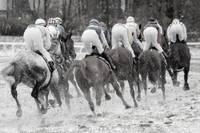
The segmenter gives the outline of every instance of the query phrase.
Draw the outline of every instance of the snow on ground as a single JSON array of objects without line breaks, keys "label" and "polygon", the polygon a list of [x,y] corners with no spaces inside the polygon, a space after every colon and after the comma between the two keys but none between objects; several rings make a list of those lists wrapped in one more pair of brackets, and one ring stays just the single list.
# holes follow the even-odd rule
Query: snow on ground
[{"label": "snow on ground", "polygon": [[[112,99],[108,101],[103,100],[101,108],[104,115],[97,117],[93,116],[84,97],[76,98],[76,94],[74,89],[71,85],[70,92],[75,96],[71,101],[71,111],[68,110],[64,102],[62,108],[50,108],[47,113],[48,114],[42,115],[38,114],[35,102],[30,95],[31,89],[22,85],[18,86],[18,96],[22,106],[23,114],[22,118],[17,118],[15,114],[16,112],[16,104],[10,93],[10,88],[4,81],[0,80],[0,133],[47,133],[51,132],[54,133],[63,133],[67,132],[72,133],[130,133],[199,133],[200,129],[200,81],[199,60],[196,60],[192,65],[190,74],[189,75],[189,82],[191,90],[185,91],[182,89],[183,85],[183,73],[179,73],[179,79],[181,82],[181,87],[173,87],[169,76],[167,76],[166,93],[166,101],[162,100],[161,90],[157,90],[157,93],[151,94],[148,90],[148,95],[145,100],[144,94],[142,92],[142,100],[138,102],[139,106],[138,108],[132,107],[131,109],[125,110],[119,98],[112,92]],[[133,102],[129,93],[129,89],[126,82],[126,90],[124,96],[128,103],[133,107]],[[196,49],[192,50],[192,55],[196,54]]]}]

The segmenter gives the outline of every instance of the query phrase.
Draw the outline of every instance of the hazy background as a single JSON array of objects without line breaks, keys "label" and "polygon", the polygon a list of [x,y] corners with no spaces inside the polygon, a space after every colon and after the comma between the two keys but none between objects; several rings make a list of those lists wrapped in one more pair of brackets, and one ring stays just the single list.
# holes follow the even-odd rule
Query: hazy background
[{"label": "hazy background", "polygon": [[189,39],[191,41],[199,41],[200,25],[200,0],[0,0],[0,34],[5,35],[22,35],[24,30],[28,24],[34,23],[34,20],[40,17],[47,19],[51,17],[57,17],[57,16],[62,18],[67,31],[72,31],[74,35],[80,35],[91,18],[97,18],[98,20],[103,21],[111,28],[113,24],[118,22],[118,20],[125,20],[127,16],[131,15],[135,17],[137,23],[146,24],[148,18],[152,16],[158,19],[165,30],[166,28],[174,17],[178,17],[183,16],[183,21],[187,27]]}]

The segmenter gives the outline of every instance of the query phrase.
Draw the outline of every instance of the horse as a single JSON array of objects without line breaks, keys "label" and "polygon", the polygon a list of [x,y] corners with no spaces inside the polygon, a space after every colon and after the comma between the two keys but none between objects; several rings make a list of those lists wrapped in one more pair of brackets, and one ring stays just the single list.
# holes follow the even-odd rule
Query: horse
[{"label": "horse", "polygon": [[119,88],[121,88],[120,87],[117,82],[117,79],[114,73],[111,69],[110,67],[104,60],[97,56],[93,55],[94,56],[89,56],[85,58],[80,61],[77,61],[72,64],[69,70],[70,71],[71,71],[76,67],[75,75],[77,83],[79,87],[83,93],[90,107],[90,110],[94,113],[92,114],[96,115],[94,103],[93,103],[90,92],[90,88],[93,87],[96,92],[96,105],[99,106],[101,105],[101,98],[104,90],[103,89],[105,84],[111,83],[111,84],[115,90],[117,95],[121,100],[126,109],[130,108],[130,107],[124,99],[124,98]]},{"label": "horse", "polygon": [[[62,35],[62,40],[55,39],[57,40],[54,41],[56,41],[61,45],[57,45],[60,46],[61,54],[59,54],[55,60],[56,67],[58,71],[59,77],[58,85],[60,93],[63,94],[64,94],[65,101],[68,106],[69,101],[68,97],[70,97],[71,96],[66,89],[68,85],[68,83],[66,83],[66,75],[70,74],[69,73],[68,70],[70,65],[76,57],[76,55],[74,47],[74,42],[71,37],[72,35],[72,33],[66,33]],[[78,89],[77,87],[77,91],[80,96],[80,93]],[[73,83],[74,83],[74,81],[70,81]],[[56,50],[55,48],[52,49]]]},{"label": "horse", "polygon": [[[9,82],[9,83],[11,87],[11,93],[15,100],[18,108],[16,114],[19,118],[20,117],[22,116],[22,112],[21,105],[17,97],[17,92],[16,88],[19,83],[23,83],[31,88],[33,88],[32,91],[31,96],[35,99],[39,112],[43,113],[43,114],[47,112],[48,106],[48,97],[49,91],[51,91],[56,100],[60,107],[62,103],[60,97],[60,93],[58,88],[59,78],[60,76],[56,68],[52,74],[50,71],[45,60],[40,54],[40,53],[29,51],[25,51],[23,52],[17,53],[17,54],[14,59],[10,62],[8,66],[1,71],[1,73],[4,79]],[[52,56],[55,62],[56,62],[56,56],[61,54],[61,50],[59,42],[55,40],[51,40],[51,47],[49,50],[49,52]],[[40,34],[42,33],[37,31],[39,30],[35,30],[35,34]]]},{"label": "horse", "polygon": [[122,89],[122,93],[124,90],[124,81],[127,80],[128,80],[129,85],[130,89],[130,93],[133,99],[134,105],[136,108],[138,105],[135,98],[135,94],[133,86],[134,82],[138,83],[139,79],[139,77],[137,77],[136,67],[133,63],[133,59],[130,51],[125,48],[121,47],[114,49],[113,49],[107,52],[111,57],[113,61],[113,62],[116,66],[116,71],[114,71]]},{"label": "horse", "polygon": [[[25,51],[17,54],[15,58],[10,62],[8,66],[4,68],[1,72],[2,77],[8,82],[11,88],[11,93],[16,102],[18,108],[16,113],[17,117],[21,117],[22,116],[22,112],[21,105],[17,97],[17,85],[21,83],[22,83],[33,89],[32,90],[31,96],[34,98],[37,105],[38,111],[43,114],[47,112],[48,104],[48,97],[49,91],[48,86],[50,87],[53,94],[54,94],[55,98],[59,105],[60,107],[62,103],[60,99],[59,92],[56,85],[58,82],[58,74],[56,69],[52,74],[52,79],[51,76],[51,72],[50,72],[46,62],[45,61],[41,56],[34,52],[29,51]],[[36,95],[35,91],[38,91],[38,95]]]},{"label": "horse", "polygon": [[[163,60],[162,60],[161,56],[157,51],[153,49],[154,50],[150,50],[142,52],[140,56],[139,57],[139,64],[138,62],[139,68],[139,72],[141,76],[142,80],[143,87],[145,92],[145,95],[147,95],[147,76],[149,80],[153,85],[154,85],[154,87],[151,91],[152,93],[155,92],[156,89],[158,84],[161,83],[162,95],[163,93],[163,99],[165,99],[165,85],[164,87],[165,81],[165,65]],[[140,89],[138,92],[138,97],[139,99],[141,98]]]},{"label": "horse", "polygon": [[178,80],[177,82],[177,77],[179,71],[180,73],[181,69],[183,69],[184,75],[184,83],[183,90],[189,90],[190,88],[188,82],[188,75],[190,68],[190,64],[191,56],[190,52],[189,47],[188,47],[186,42],[183,42],[178,39],[178,35],[177,37],[177,41],[174,43],[170,44],[169,51],[169,62],[173,70],[174,78],[172,79],[174,87],[175,86],[179,86],[180,82]]},{"label": "horse", "polygon": [[[163,98],[165,101],[165,86],[164,86],[166,82],[165,75],[166,69],[163,57],[156,51],[157,49],[153,47],[153,49],[151,46],[150,50],[141,52],[141,50],[138,50],[139,55],[138,60],[138,69],[137,69],[140,75],[141,75],[143,87],[145,92],[145,95],[147,95],[147,76],[149,80],[154,86],[153,89],[151,91],[153,94],[156,90],[156,87],[157,89],[159,84],[162,90]],[[169,47],[166,46],[168,46],[165,40],[164,36],[161,35],[159,39],[159,43],[163,49],[164,50],[165,50]],[[141,90],[138,90],[138,95],[137,97],[139,101],[141,98]],[[153,38],[146,37],[146,39],[152,39]],[[140,89],[139,86],[138,89]],[[146,41],[148,40],[144,40]]]}]

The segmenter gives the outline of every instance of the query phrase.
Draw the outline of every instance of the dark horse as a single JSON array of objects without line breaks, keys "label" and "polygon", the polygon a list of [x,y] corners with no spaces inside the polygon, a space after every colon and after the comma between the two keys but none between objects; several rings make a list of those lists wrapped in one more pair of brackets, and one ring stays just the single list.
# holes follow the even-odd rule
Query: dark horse
[{"label": "dark horse", "polygon": [[[159,83],[161,83],[161,87],[163,95],[163,99],[165,99],[165,85],[164,87],[165,81],[165,66],[160,54],[155,50],[150,50],[148,51],[144,51],[139,57],[139,73],[141,74],[143,86],[144,87],[145,95],[147,94],[147,76],[149,80],[154,86],[154,89],[153,87],[152,92],[156,92],[155,91]],[[139,90],[138,93],[138,97],[140,100],[141,95]]]},{"label": "dark horse", "polygon": [[[134,50],[134,51],[138,57],[138,61],[137,68],[138,74],[140,74],[142,78],[142,82],[145,93],[146,96],[147,92],[147,76],[149,80],[154,86],[151,92],[155,92],[159,84],[161,88],[163,95],[163,99],[165,99],[165,90],[166,76],[165,77],[166,71],[166,67],[169,72],[170,76],[173,76],[170,70],[169,70],[170,68],[165,66],[164,61],[160,54],[157,52],[155,48],[151,49],[152,50],[142,52],[142,51],[138,45],[134,43],[133,43],[132,47]],[[167,52],[168,48],[168,46],[165,36],[160,36],[160,44],[164,51]],[[137,99],[140,100],[141,98],[141,91],[139,85],[138,86],[138,94]]]},{"label": "dark horse", "polygon": [[[74,47],[74,42],[71,37],[72,35],[72,33],[65,33],[62,38],[60,42],[57,42],[60,44],[61,54],[59,54],[53,57],[57,57],[53,60],[55,60],[56,68],[58,70],[59,78],[58,87],[60,91],[61,94],[64,94],[66,103],[68,106],[69,101],[68,98],[70,94],[68,94],[68,92],[66,88],[68,88],[68,83],[66,83],[67,79],[66,78],[68,74],[68,71],[69,67],[73,61],[75,59],[76,55]],[[54,48],[53,48],[54,50],[56,49]],[[54,40],[57,41],[59,40]]]},{"label": "dark horse", "polygon": [[108,52],[109,54],[112,58],[113,62],[116,66],[117,68],[115,72],[117,78],[123,90],[124,88],[124,81],[127,80],[128,80],[129,85],[130,89],[130,93],[133,99],[133,100],[135,107],[137,107],[137,103],[135,97],[135,92],[133,86],[134,82],[138,83],[139,78],[137,76],[136,67],[133,63],[133,59],[131,54],[130,51],[125,48],[121,47],[115,49],[113,49]]},{"label": "dark horse", "polygon": [[109,66],[103,60],[96,56],[90,56],[85,58],[80,61],[74,62],[70,68],[69,71],[72,71],[76,66],[75,78],[76,76],[77,83],[82,91],[89,105],[92,112],[96,115],[95,110],[94,104],[92,101],[91,95],[90,92],[90,88],[93,87],[96,92],[96,103],[99,107],[101,103],[101,98],[103,93],[103,89],[105,84],[111,83],[116,92],[117,95],[119,96],[123,103],[125,107],[126,108],[130,108],[130,107],[124,99],[122,94],[119,88],[115,74],[113,72]]},{"label": "dark horse", "polygon": [[182,70],[183,68],[184,74],[184,85],[183,89],[185,90],[189,90],[190,88],[188,82],[188,75],[190,68],[190,64],[191,56],[190,51],[186,43],[184,42],[179,41],[178,36],[177,38],[177,42],[173,43],[170,45],[169,54],[169,62],[173,70],[174,76],[173,81],[173,85],[175,86],[179,86],[180,83],[177,80],[177,75],[181,68]]}]

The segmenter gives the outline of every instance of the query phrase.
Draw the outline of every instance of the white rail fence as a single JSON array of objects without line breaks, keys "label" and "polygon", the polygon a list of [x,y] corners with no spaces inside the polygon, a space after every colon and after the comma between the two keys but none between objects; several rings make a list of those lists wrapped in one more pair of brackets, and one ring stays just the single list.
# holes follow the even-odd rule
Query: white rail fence
[{"label": "white rail fence", "polygon": [[[19,51],[24,50],[25,48],[25,44],[22,42],[0,42],[0,57],[7,57],[11,56]],[[85,54],[85,50],[86,51],[83,47],[83,46],[82,42],[76,42],[75,40],[75,50],[77,54],[77,59],[81,59]],[[200,42],[188,42],[189,47],[195,47],[200,48]]]}]

